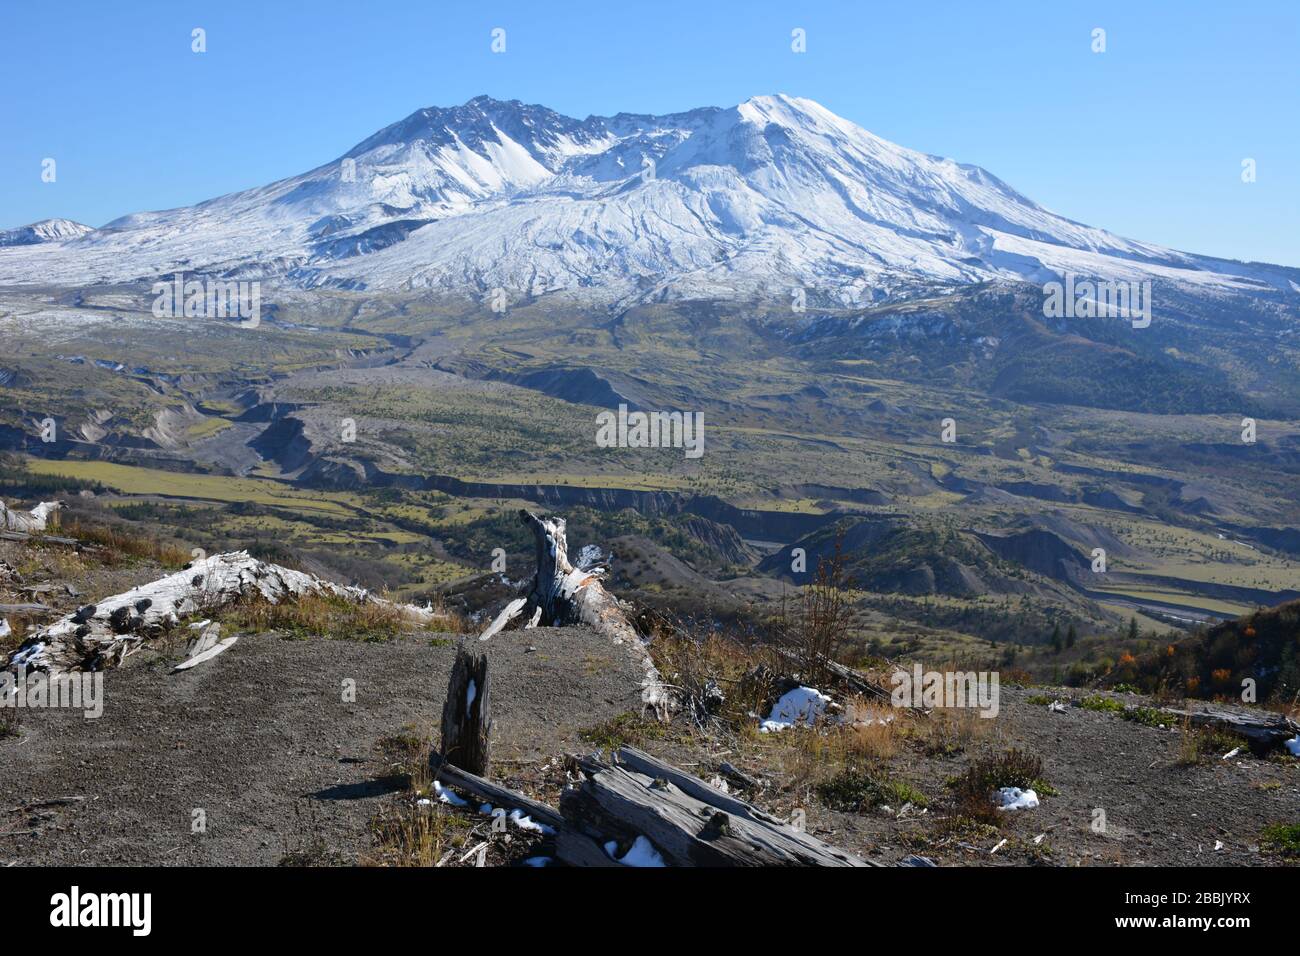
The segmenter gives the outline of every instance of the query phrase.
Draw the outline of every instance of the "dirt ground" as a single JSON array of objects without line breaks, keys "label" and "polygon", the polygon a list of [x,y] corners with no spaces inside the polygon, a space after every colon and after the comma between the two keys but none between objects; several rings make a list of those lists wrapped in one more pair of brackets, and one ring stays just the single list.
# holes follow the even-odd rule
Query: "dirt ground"
[{"label": "dirt ground", "polygon": [[[725,760],[772,783],[753,800],[781,816],[804,808],[809,832],[870,859],[893,864],[909,854],[920,854],[942,865],[1198,865],[1213,866],[1280,865],[1287,861],[1260,851],[1259,832],[1270,824],[1300,822],[1300,760],[1280,754],[1258,760],[1245,749],[1230,761],[1213,755],[1192,766],[1179,764],[1181,729],[1149,727],[1120,719],[1116,714],[1071,707],[1058,713],[1028,699],[1044,690],[1001,689],[1001,712],[962,753],[933,757],[903,736],[888,766],[890,777],[913,784],[930,802],[924,813],[894,805],[854,813],[837,812],[824,807],[809,784],[783,788],[771,745],[719,740],[709,753],[673,740],[644,742],[643,748],[671,761],[692,761],[703,777]],[[1058,793],[1043,797],[1037,809],[1005,813],[1000,829],[951,829],[954,812],[947,783],[960,774],[976,755],[1011,747],[1025,749],[1043,758],[1043,777]],[[1094,824],[1104,818],[1104,831]]]},{"label": "dirt ground", "polygon": [[[438,720],[457,636],[424,634],[380,644],[335,640],[287,640],[267,632],[241,638],[229,651],[191,670],[172,674],[169,667],[184,654],[143,650],[105,676],[103,716],[89,721],[80,712],[22,710],[18,736],[0,739],[0,864],[207,865],[276,864],[302,840],[317,836],[345,862],[354,862],[371,847],[369,826],[383,799],[406,785],[382,756],[381,740],[404,731],[430,735]],[[584,748],[578,730],[639,707],[641,671],[626,650],[579,627],[508,632],[478,646],[489,651],[495,724],[493,759],[500,770]],[[191,832],[197,810],[206,816],[206,832]],[[346,680],[355,681],[355,703],[342,700]],[[81,800],[41,806],[67,797]]]}]

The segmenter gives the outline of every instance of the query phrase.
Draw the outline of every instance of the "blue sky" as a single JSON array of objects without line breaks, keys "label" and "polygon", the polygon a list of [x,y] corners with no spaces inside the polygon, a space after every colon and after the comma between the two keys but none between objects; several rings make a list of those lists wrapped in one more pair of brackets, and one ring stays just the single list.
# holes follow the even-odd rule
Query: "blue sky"
[{"label": "blue sky", "polygon": [[[780,92],[807,97],[899,144],[981,165],[1055,212],[1135,238],[1201,253],[1300,265],[1300,2],[1122,2],[885,2],[712,4],[704,3],[443,3],[432,0],[87,2],[2,0],[0,21],[0,229],[55,215],[99,225],[128,212],[184,205],[301,172],[336,157],[372,132],[422,106],[458,104],[480,93],[540,103],[571,115],[675,111],[703,105],[732,105],[754,94]],[[191,53],[192,28],[207,30],[208,53]],[[791,53],[790,32],[806,29],[807,53]],[[506,53],[489,50],[493,27],[506,29]],[[56,183],[39,178],[45,156],[58,161]],[[1107,52],[1091,52],[1091,30],[1106,29]],[[1241,162],[1256,160],[1257,182],[1241,182]]]}]

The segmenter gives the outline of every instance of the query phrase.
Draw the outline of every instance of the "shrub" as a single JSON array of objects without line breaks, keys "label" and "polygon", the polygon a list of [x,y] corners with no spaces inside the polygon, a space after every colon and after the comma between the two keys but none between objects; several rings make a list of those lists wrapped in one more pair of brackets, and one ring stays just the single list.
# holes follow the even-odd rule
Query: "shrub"
[{"label": "shrub", "polygon": [[836,535],[832,555],[819,559],[816,571],[811,581],[802,587],[795,611],[791,613],[784,601],[775,625],[780,641],[790,646],[795,654],[802,680],[815,686],[824,686],[832,681],[826,662],[837,660],[848,634],[853,614],[853,607],[847,593],[849,585],[845,571],[843,548],[844,533],[841,529]]},{"label": "shrub", "polygon": [[832,809],[848,812],[860,812],[882,804],[911,804],[921,807],[928,805],[926,797],[909,784],[855,768],[847,768],[835,777],[816,786],[816,792],[823,802]]},{"label": "shrub", "polygon": [[1173,714],[1150,706],[1137,706],[1124,709],[1120,715],[1123,719],[1141,724],[1150,727],[1172,727],[1177,721],[1177,717]]},{"label": "shrub", "polygon": [[1002,817],[992,799],[995,792],[1004,787],[1041,790],[1045,794],[1051,790],[1042,779],[1042,760],[1035,755],[1015,747],[1000,754],[987,756],[975,761],[953,784],[958,808],[962,815],[984,822],[999,822]]}]

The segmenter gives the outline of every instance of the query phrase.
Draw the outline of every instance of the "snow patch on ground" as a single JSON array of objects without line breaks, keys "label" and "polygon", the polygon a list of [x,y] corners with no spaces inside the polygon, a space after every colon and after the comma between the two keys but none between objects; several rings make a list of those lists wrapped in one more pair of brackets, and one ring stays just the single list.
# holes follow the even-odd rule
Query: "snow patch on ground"
[{"label": "snow patch on ground", "polygon": [[768,718],[762,721],[759,730],[764,733],[780,731],[799,724],[811,725],[824,713],[826,708],[832,702],[830,697],[813,688],[801,686],[787,692],[774,705]]},{"label": "snow patch on ground", "polygon": [[434,781],[433,786],[434,793],[441,802],[458,807],[468,806],[468,802],[450,790],[443,787],[439,781]]},{"label": "snow patch on ground", "polygon": [[1020,810],[1037,808],[1039,804],[1039,799],[1035,791],[1031,789],[1024,790],[1014,787],[1005,787],[999,789],[994,796],[994,800],[1001,810]]}]

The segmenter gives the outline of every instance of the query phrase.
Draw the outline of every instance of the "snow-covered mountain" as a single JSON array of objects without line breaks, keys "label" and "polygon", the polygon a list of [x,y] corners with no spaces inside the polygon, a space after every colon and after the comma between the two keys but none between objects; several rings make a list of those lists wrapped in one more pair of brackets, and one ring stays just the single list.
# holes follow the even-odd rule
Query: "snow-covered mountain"
[{"label": "snow-covered mountain", "polygon": [[180,209],[131,215],[62,242],[0,249],[0,283],[149,281],[176,271],[278,279],[294,285],[381,289],[427,288],[477,295],[499,287],[509,295],[567,293],[592,300],[730,295],[804,287],[815,293],[871,299],[923,283],[1022,278],[1037,282],[1067,272],[1119,279],[1157,278],[1221,287],[1296,289],[1297,270],[1201,257],[1119,237],[1048,212],[982,169],[896,146],[804,98],[758,96],[732,108],[706,108],[665,116],[624,114],[575,120],[543,107],[479,97],[459,107],[423,109],[375,134],[338,159],[299,176]]},{"label": "snow-covered mountain", "polygon": [[93,231],[93,227],[67,219],[51,218],[8,230],[0,230],[0,247],[34,245],[55,242],[61,242],[77,238]]}]

